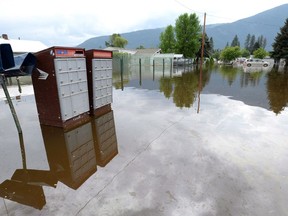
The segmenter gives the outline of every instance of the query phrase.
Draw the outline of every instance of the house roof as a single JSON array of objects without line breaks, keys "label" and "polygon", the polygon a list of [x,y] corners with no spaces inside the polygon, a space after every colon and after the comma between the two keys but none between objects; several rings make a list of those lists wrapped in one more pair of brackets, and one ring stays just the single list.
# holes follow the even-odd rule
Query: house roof
[{"label": "house roof", "polygon": [[106,50],[114,52],[124,53],[135,54],[136,52],[136,50],[132,50],[132,49],[129,50],[124,48],[116,47],[107,47],[103,49]]},{"label": "house roof", "polygon": [[48,48],[46,45],[39,41],[25,40],[6,39],[1,38],[0,39],[0,44],[10,44],[12,48],[14,54],[15,53],[25,53],[30,52],[32,53],[37,52],[44,49]]},{"label": "house roof", "polygon": [[108,47],[103,50],[115,51],[125,53],[125,52],[128,53],[138,55],[147,55],[152,56],[150,55],[160,54],[161,49],[157,48],[150,48],[131,50],[133,49],[129,50],[128,50],[124,48],[114,47]]},{"label": "house roof", "polygon": [[161,50],[162,49],[156,48],[150,48],[146,49],[137,49],[136,55],[148,55],[159,54]]}]

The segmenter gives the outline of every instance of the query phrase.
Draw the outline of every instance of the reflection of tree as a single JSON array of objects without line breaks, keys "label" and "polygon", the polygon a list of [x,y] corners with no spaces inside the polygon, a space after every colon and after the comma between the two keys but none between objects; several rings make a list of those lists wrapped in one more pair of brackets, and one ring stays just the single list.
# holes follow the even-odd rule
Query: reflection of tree
[{"label": "reflection of tree", "polygon": [[256,86],[258,85],[263,74],[263,72],[261,71],[255,71],[253,72],[247,73],[243,73],[241,74],[241,78],[239,79],[241,79],[240,83],[241,87],[246,87],[250,84],[252,86]]},{"label": "reflection of tree", "polygon": [[270,108],[274,113],[278,114],[287,106],[288,100],[288,73],[280,73],[276,71],[271,71],[267,76],[267,84],[266,82],[267,89],[267,93],[270,106]]},{"label": "reflection of tree", "polygon": [[221,67],[220,66],[219,70],[223,78],[227,79],[229,85],[231,86],[235,79],[236,79],[238,71],[239,71],[238,68],[236,68],[229,66],[225,66],[225,65]]},{"label": "reflection of tree", "polygon": [[173,82],[171,78],[169,77],[161,77],[159,81],[160,83],[160,92],[163,92],[166,98],[170,98],[171,95],[173,90]]},{"label": "reflection of tree", "polygon": [[122,87],[123,87],[127,84],[128,84],[130,80],[128,75],[126,74],[122,74],[122,78],[121,79],[121,74],[119,73],[113,73],[113,85],[115,88],[116,89],[122,89]]},{"label": "reflection of tree", "polygon": [[[173,96],[173,101],[177,107],[191,107],[191,106],[195,100],[197,94],[199,89],[199,71],[200,70],[196,69],[192,72],[188,72],[184,73],[183,72],[181,76],[176,76],[172,78],[168,77],[163,77],[159,80],[160,84],[160,91],[164,93],[165,97],[170,98],[172,94]],[[207,73],[207,69],[205,69],[204,71],[203,69],[202,80],[202,86],[204,86],[208,81],[210,77],[210,73]]]},{"label": "reflection of tree", "polygon": [[189,107],[193,104],[195,97],[195,92],[197,92],[198,88],[198,76],[195,75],[195,73],[183,73],[181,77],[174,77],[173,80],[175,84],[175,87],[173,95],[173,100],[177,107]]}]

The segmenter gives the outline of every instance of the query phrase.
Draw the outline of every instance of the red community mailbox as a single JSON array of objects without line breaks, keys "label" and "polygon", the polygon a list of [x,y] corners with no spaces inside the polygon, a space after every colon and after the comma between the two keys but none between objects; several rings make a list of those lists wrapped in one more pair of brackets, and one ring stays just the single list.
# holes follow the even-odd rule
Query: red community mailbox
[{"label": "red community mailbox", "polygon": [[40,124],[62,127],[67,129],[75,127],[89,120],[89,100],[88,89],[87,72],[85,54],[85,50],[81,48],[67,47],[52,47],[38,52],[34,54],[37,60],[36,66],[32,74],[32,79],[34,91]]},{"label": "red community mailbox", "polygon": [[112,60],[113,54],[111,51],[103,50],[91,49],[91,50],[85,50],[87,69],[88,84],[89,92],[89,98],[90,112],[92,115],[99,116],[107,112],[111,109],[112,97]]}]

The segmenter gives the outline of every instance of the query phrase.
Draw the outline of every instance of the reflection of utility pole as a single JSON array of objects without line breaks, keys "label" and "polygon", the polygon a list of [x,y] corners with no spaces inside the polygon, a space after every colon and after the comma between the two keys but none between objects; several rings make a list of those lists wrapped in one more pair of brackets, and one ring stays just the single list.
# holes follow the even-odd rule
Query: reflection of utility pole
[{"label": "reflection of utility pole", "polygon": [[121,90],[123,91],[124,90],[123,75],[124,70],[123,67],[123,56],[120,60],[120,69],[121,83]]},{"label": "reflection of utility pole", "polygon": [[141,58],[139,58],[139,85],[142,86],[142,73],[141,68],[142,70],[141,62]]},{"label": "reflection of utility pole", "polygon": [[203,28],[202,39],[201,54],[200,71],[199,78],[198,95],[198,104],[197,113],[199,113],[200,109],[200,95],[202,88],[202,73],[203,63],[204,49],[205,33],[206,17],[206,13],[204,13],[204,23]]}]

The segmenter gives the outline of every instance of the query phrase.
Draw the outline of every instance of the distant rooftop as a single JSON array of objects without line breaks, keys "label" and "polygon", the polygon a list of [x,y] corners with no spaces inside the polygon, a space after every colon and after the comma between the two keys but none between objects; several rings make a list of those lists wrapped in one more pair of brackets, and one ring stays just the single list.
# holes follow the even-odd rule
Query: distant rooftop
[{"label": "distant rooftop", "polygon": [[45,49],[49,47],[47,46],[41,42],[40,41],[26,40],[8,39],[8,37],[6,34],[2,34],[2,37],[0,37],[0,44],[10,44],[12,48],[13,52],[13,53],[18,54],[30,52],[33,53]]},{"label": "distant rooftop", "polygon": [[108,47],[103,50],[107,50],[115,52],[128,53],[138,55],[152,55],[159,54],[161,53],[161,49],[159,48],[152,48],[136,49],[128,49],[116,47]]},{"label": "distant rooftop", "polygon": [[137,49],[137,51],[136,55],[149,55],[160,54],[161,50],[160,48],[150,48],[146,49]]},{"label": "distant rooftop", "polygon": [[117,47],[107,47],[103,49],[106,50],[114,52],[124,53],[135,54],[136,52],[136,50],[128,49]]}]

